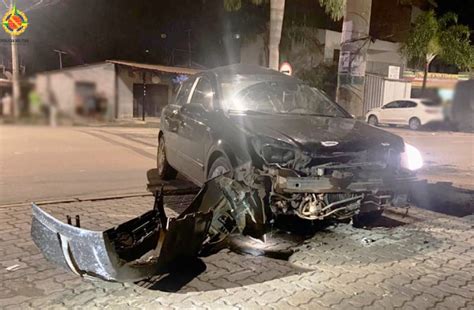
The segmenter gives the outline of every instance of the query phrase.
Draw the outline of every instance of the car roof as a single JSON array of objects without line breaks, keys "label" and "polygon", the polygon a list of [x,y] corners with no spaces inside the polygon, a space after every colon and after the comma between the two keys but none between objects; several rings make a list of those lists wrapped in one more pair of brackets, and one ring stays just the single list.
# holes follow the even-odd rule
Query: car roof
[{"label": "car roof", "polygon": [[402,99],[397,99],[390,102],[397,101],[412,101],[417,103],[421,103],[423,101],[432,101],[431,99],[427,98],[400,98]]},{"label": "car roof", "polygon": [[268,78],[270,80],[278,79],[287,80],[298,80],[295,78],[271,69],[255,65],[241,64],[234,64],[232,65],[224,66],[215,68],[207,71],[209,73],[215,74],[218,78],[223,79],[230,79],[237,76],[256,76]]}]

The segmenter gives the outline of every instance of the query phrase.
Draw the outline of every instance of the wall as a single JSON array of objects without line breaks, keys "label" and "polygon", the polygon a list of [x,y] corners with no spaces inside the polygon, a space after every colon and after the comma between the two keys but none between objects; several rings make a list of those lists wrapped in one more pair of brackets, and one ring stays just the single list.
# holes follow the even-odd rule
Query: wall
[{"label": "wall", "polygon": [[[137,70],[133,70],[133,68],[124,66],[117,65],[118,99],[118,113],[117,117],[120,119],[128,119],[133,118],[133,84],[143,84],[143,71]],[[145,77],[146,84],[160,84],[168,86],[168,102],[170,102],[173,92],[172,78],[176,75],[163,73],[163,74],[148,72],[146,72]]]},{"label": "wall", "polygon": [[[107,119],[122,118],[133,118],[133,83],[143,84],[142,70],[134,70],[130,67],[117,65],[117,81],[115,78],[115,65],[110,63],[101,63],[99,64],[82,66],[67,68],[61,70],[42,73],[36,76],[36,84],[37,90],[43,102],[47,103],[52,102],[57,103],[61,112],[71,115],[75,115],[76,103],[76,82],[85,82],[94,83],[98,94],[102,94],[107,99],[107,111],[106,115]],[[146,74],[146,83],[151,84],[162,84],[168,86],[168,103],[172,97],[173,87],[171,79],[176,75],[172,74],[165,74],[153,73],[148,71]],[[118,111],[116,113],[116,98],[118,99],[117,104]],[[117,98],[114,94],[117,85]]]},{"label": "wall", "polygon": [[333,57],[335,50],[340,50],[341,48],[341,32],[338,32],[330,30],[322,29],[318,29],[318,40],[320,40],[324,45],[324,58],[326,62],[333,62]]},{"label": "wall", "polygon": [[363,110],[364,116],[370,109],[377,108],[385,104],[394,100],[406,98],[410,98],[411,88],[411,83],[407,81],[399,80],[391,80],[377,75],[367,74],[366,79],[364,93],[364,105]]},{"label": "wall", "polygon": [[395,100],[405,98],[410,98],[411,96],[411,83],[404,81],[392,80],[388,80],[388,79],[384,81],[385,85],[384,86],[384,95],[382,103],[382,105]]},{"label": "wall", "polygon": [[106,114],[108,118],[113,118],[114,112],[114,65],[106,63],[101,64],[89,65],[67,68],[61,70],[41,73],[36,76],[36,88],[43,102],[48,103],[56,103],[60,111],[71,115],[75,113],[76,96],[75,91],[75,82],[88,82],[96,84],[96,91],[104,96],[107,101],[107,112]]}]

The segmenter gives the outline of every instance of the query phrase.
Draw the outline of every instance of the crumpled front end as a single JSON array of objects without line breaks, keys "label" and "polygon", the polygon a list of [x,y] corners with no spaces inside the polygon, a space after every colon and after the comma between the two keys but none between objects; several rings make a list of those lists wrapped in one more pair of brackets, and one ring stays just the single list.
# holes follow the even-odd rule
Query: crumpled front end
[{"label": "crumpled front end", "polygon": [[[248,222],[258,227],[263,225],[264,219],[260,210],[263,206],[259,196],[253,192],[240,187],[239,183],[222,176],[207,182],[187,209],[176,218],[168,218],[165,213],[162,194],[156,194],[154,209],[140,216],[117,226],[104,231],[92,231],[80,227],[78,220],[75,227],[70,223],[64,223],[56,219],[34,204],[32,206],[33,215],[31,234],[34,242],[48,260],[69,270],[77,275],[97,277],[106,280],[123,282],[140,280],[161,273],[166,273],[173,264],[177,264],[211,250],[234,232],[244,232]],[[252,229],[248,234],[258,238],[263,236],[264,231]]]},{"label": "crumpled front end", "polygon": [[280,141],[275,141],[261,138],[252,140],[252,144],[256,156],[254,174],[256,178],[267,178],[267,190],[271,207],[273,214],[294,215],[307,220],[328,220],[337,221],[350,219],[362,213],[382,212],[384,208],[394,204],[399,206],[407,204],[407,198],[410,186],[416,179],[415,173],[403,167],[404,152],[388,143],[380,143],[359,151],[350,151],[336,150],[337,141],[323,141],[316,151],[307,151],[300,147],[291,146]]}]

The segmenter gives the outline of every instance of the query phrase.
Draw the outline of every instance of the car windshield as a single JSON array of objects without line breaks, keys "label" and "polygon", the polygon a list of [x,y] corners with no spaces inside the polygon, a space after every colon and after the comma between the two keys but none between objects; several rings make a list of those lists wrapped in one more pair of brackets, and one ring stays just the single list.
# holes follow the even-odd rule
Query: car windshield
[{"label": "car windshield", "polygon": [[322,91],[297,81],[272,81],[252,80],[246,79],[244,80],[233,80],[225,82],[221,82],[221,86],[223,97],[224,108],[231,112],[247,113],[250,112],[280,114],[306,114],[333,117],[349,117],[351,116],[335,103],[328,98]]}]

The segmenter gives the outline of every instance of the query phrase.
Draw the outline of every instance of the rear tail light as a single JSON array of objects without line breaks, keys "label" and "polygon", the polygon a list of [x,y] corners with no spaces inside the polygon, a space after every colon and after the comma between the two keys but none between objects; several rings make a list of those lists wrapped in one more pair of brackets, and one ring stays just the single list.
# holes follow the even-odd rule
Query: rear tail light
[{"label": "rear tail light", "polygon": [[425,112],[429,114],[441,114],[442,112],[441,110],[435,109],[426,109]]}]

